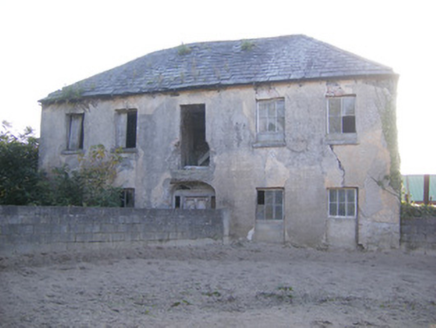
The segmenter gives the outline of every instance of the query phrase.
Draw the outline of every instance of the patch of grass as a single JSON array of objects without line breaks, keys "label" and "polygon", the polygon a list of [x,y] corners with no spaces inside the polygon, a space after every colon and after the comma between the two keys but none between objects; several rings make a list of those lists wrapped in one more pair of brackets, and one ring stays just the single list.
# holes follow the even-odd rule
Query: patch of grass
[{"label": "patch of grass", "polygon": [[293,288],[290,286],[286,286],[280,285],[282,286],[277,287],[276,291],[272,292],[262,292],[257,295],[267,298],[273,298],[281,302],[283,302],[287,301],[291,302],[293,298],[292,291],[293,293]]},{"label": "patch of grass", "polygon": [[183,300],[175,302],[171,305],[171,308],[177,307],[181,305],[190,305],[192,304],[188,301],[186,300]]},{"label": "patch of grass", "polygon": [[219,297],[221,296],[221,293],[217,291],[212,291],[214,292],[207,292],[202,294],[210,297],[214,296]]},{"label": "patch of grass", "polygon": [[192,51],[192,49],[188,46],[182,43],[178,48],[177,50],[178,54],[182,56],[182,55],[186,55],[191,53]]},{"label": "patch of grass", "polygon": [[250,51],[255,47],[255,43],[253,41],[249,40],[244,40],[243,42],[242,40],[241,46],[241,50],[244,51]]}]

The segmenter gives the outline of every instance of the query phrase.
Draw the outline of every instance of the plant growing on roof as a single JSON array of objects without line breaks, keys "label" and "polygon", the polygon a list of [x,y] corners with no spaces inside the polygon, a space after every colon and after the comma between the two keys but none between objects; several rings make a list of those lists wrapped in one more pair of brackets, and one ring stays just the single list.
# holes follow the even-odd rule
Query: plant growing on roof
[{"label": "plant growing on roof", "polygon": [[56,96],[56,101],[67,101],[65,102],[73,101],[71,102],[77,101],[82,99],[83,93],[84,92],[81,86],[79,85],[71,85],[62,88],[60,93],[61,94]]},{"label": "plant growing on roof", "polygon": [[182,43],[178,48],[177,52],[178,52],[179,55],[186,55],[191,53],[192,51],[192,49],[188,46]]},{"label": "plant growing on roof", "polygon": [[250,51],[255,47],[255,43],[253,41],[249,40],[243,40],[241,44],[241,50],[244,51]]}]

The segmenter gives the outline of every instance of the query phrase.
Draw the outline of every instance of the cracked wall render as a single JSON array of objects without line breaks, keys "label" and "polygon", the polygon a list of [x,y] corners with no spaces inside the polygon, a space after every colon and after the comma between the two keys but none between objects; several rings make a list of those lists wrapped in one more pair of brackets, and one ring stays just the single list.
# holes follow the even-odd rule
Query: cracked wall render
[{"label": "cracked wall render", "polygon": [[[171,208],[173,204],[172,189],[175,183],[186,181],[202,181],[215,189],[217,207],[230,209],[230,237],[245,238],[256,225],[256,188],[284,188],[284,229],[279,241],[316,247],[352,247],[359,244],[366,248],[398,247],[399,231],[399,203],[394,191],[383,179],[390,174],[391,158],[384,135],[381,119],[387,103],[395,94],[395,83],[387,83],[383,80],[336,80],[332,91],[332,82],[320,81],[300,83],[286,83],[257,86],[244,86],[213,90],[194,90],[171,94],[140,95],[92,101],[85,111],[85,128],[84,150],[95,144],[103,144],[110,149],[115,148],[115,109],[133,108],[138,110],[137,147],[135,152],[123,154],[128,164],[123,164],[116,183],[126,188],[135,188],[135,207]],[[180,114],[182,105],[204,104],[206,113],[206,140],[210,148],[210,165],[202,169],[184,170],[181,165]],[[51,104],[43,107],[41,134],[41,167],[46,169],[66,163],[76,166],[76,154],[65,154],[65,114],[72,112],[83,112],[82,108],[69,104]],[[285,146],[256,147],[256,99],[285,98]],[[356,95],[356,139],[341,142],[328,140],[327,131],[326,96],[332,92]],[[348,219],[332,219],[328,217],[328,188],[358,188],[358,214],[355,222]],[[261,233],[255,229],[253,240]]]}]

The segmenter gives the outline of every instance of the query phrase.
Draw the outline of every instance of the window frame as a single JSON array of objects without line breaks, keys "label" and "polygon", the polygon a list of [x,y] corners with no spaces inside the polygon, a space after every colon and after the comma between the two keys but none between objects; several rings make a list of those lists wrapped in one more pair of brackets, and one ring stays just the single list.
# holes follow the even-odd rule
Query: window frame
[{"label": "window frame", "polygon": [[[210,166],[210,147],[207,138],[207,118],[206,103],[194,103],[190,104],[180,104],[180,146],[181,154],[180,161],[182,169],[189,169],[194,167],[199,168],[206,168]],[[200,148],[202,152],[198,152]]]},{"label": "window frame", "polygon": [[121,148],[125,151],[135,151],[137,147],[137,141],[138,119],[138,110],[135,108],[131,108],[127,109],[120,109],[116,110],[117,115],[116,120],[116,147]]},{"label": "window frame", "polygon": [[[285,212],[284,211],[284,188],[256,188],[256,221],[265,222],[279,222],[284,221]],[[279,206],[281,213],[280,218],[277,218],[277,210]],[[272,215],[273,216],[269,217],[267,207],[270,207],[270,210]],[[272,197],[272,202],[267,202],[268,198]],[[280,192],[280,201],[278,201],[277,197]],[[269,197],[267,193],[271,193]]]},{"label": "window frame", "polygon": [[[357,188],[350,187],[346,187],[342,188],[328,188],[328,218],[347,219],[353,219],[357,218],[358,208],[358,192]],[[350,216],[348,210],[349,210],[349,204],[353,204],[354,212]],[[340,204],[344,205],[345,214],[343,215],[340,214]],[[349,191],[352,191],[354,200],[349,202]],[[344,200],[342,203],[339,192],[344,191]],[[336,192],[336,200],[332,202],[332,192]],[[336,208],[335,213],[337,214],[332,214],[332,205],[334,204]]]},{"label": "window frame", "polygon": [[[284,146],[286,126],[286,105],[284,97],[276,97],[278,98],[260,99],[256,99],[256,142],[255,146]],[[270,115],[270,105],[274,105],[274,115]],[[271,126],[275,127],[274,131],[268,131]],[[261,122],[265,118],[265,125]],[[265,115],[261,112],[266,112],[266,115]],[[266,108],[262,108],[265,104]],[[278,105],[281,104],[281,107]],[[282,111],[282,114],[279,112]]]},{"label": "window frame", "polygon": [[[66,152],[78,152],[83,150],[84,146],[84,121],[85,117],[84,113],[67,113],[67,120],[66,124],[67,126]],[[80,123],[73,129],[74,118],[80,118]],[[73,136],[73,130],[75,130],[78,129],[80,130],[76,133],[78,140],[74,141],[72,140]],[[72,146],[77,142],[77,148]]]},{"label": "window frame", "polygon": [[[212,209],[216,209],[216,199],[214,195],[207,194],[200,194],[196,193],[190,194],[180,193],[176,193],[173,198],[173,209],[191,210]],[[200,208],[196,206],[200,201],[204,201],[205,207]],[[189,207],[188,200],[192,201],[190,203],[196,205],[193,207]]]},{"label": "window frame", "polygon": [[[356,95],[352,94],[347,95],[335,96],[330,96],[325,99],[327,99],[326,103],[327,109],[327,135],[340,135],[342,136],[347,135],[352,135],[357,133],[356,115]],[[340,100],[340,116],[331,115],[331,100]],[[340,126],[340,131],[330,131],[331,121],[330,122],[331,117],[339,118]],[[352,121],[354,131],[344,131],[344,120],[351,117],[353,118],[353,123]],[[353,99],[353,115],[346,115],[346,107],[344,102],[350,99]]]},{"label": "window frame", "polygon": [[120,199],[120,207],[127,208],[134,208],[135,206],[135,189],[133,188],[124,188],[121,190]]}]

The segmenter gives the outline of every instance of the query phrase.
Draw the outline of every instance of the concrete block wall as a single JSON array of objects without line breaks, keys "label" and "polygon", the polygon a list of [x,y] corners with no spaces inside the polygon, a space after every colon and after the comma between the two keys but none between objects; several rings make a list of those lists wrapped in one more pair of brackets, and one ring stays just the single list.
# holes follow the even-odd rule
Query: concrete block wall
[{"label": "concrete block wall", "polygon": [[401,221],[401,245],[403,249],[410,250],[427,250],[436,251],[436,217],[419,217],[403,219]]},{"label": "concrete block wall", "polygon": [[100,208],[64,207],[0,206],[0,256],[8,256],[16,254],[111,248],[132,247],[153,244],[162,244],[167,243],[176,245],[195,241],[199,242],[222,241],[227,237],[223,234],[228,232],[225,210],[194,210],[190,211],[169,209]]}]

